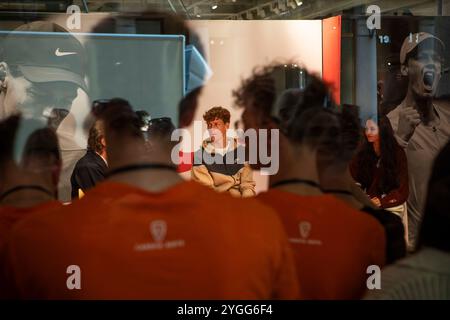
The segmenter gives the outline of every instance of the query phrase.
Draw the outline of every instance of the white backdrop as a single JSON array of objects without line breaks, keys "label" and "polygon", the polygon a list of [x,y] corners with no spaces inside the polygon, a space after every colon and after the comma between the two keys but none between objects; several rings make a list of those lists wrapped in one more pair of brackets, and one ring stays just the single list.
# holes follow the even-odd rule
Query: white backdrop
[{"label": "white backdrop", "polygon": [[[309,71],[322,74],[322,20],[276,21],[261,20],[255,21],[213,20],[209,21],[201,20],[190,21],[190,25],[199,35],[204,47],[207,60],[214,74],[205,88],[202,95],[195,119],[202,120],[202,116],[205,111],[214,106],[223,106],[231,111],[231,128],[235,121],[239,119],[241,111],[233,107],[232,90],[238,87],[242,78],[250,75],[254,67],[266,64],[276,60],[294,60],[306,66]],[[254,177],[257,183],[257,192],[267,189],[267,177],[261,176],[255,172]],[[183,145],[184,151],[192,151],[199,148],[201,144],[201,139],[194,142],[194,146]],[[191,126],[191,135],[193,138],[193,131]]]}]

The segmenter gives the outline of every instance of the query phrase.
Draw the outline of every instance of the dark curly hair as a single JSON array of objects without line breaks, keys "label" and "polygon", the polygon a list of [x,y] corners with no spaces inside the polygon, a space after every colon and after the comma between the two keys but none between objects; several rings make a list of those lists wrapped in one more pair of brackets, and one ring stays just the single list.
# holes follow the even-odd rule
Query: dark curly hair
[{"label": "dark curly hair", "polygon": [[277,97],[276,96],[276,89],[273,74],[277,68],[285,64],[274,63],[266,66],[254,68],[251,76],[243,80],[242,81],[240,87],[232,92],[234,99],[234,104],[239,107],[244,107],[250,105],[257,106],[264,114],[269,115]]},{"label": "dark curly hair", "polygon": [[104,137],[104,133],[103,129],[99,120],[97,120],[90,129],[89,132],[88,140],[87,145],[88,143],[88,148],[98,153],[101,153],[105,148],[101,141]]},{"label": "dark curly hair", "polygon": [[225,108],[218,106],[217,106],[208,110],[203,116],[203,118],[207,123],[215,120],[216,119],[220,119],[225,123],[230,123],[230,120],[231,116],[229,111]]},{"label": "dark curly hair", "polygon": [[[399,187],[399,179],[397,169],[397,143],[394,136],[394,133],[389,121],[386,116],[380,117],[378,122],[380,147],[380,155],[381,181],[377,187],[379,194],[387,193]],[[374,150],[372,143],[369,143],[364,134],[360,148],[356,155],[358,171],[358,176],[354,178],[360,183],[363,189],[368,188],[372,184],[373,174],[379,159]]]},{"label": "dark curly hair", "polygon": [[[339,124],[336,115],[330,110],[325,109],[325,102],[329,100],[330,87],[317,76],[306,71],[297,64],[290,61],[283,63],[275,62],[269,65],[255,68],[251,76],[243,80],[240,87],[233,92],[234,102],[238,107],[255,107],[265,118],[271,118],[277,122],[282,132],[294,143],[305,143],[315,148],[321,143],[328,143],[330,137],[336,134],[339,129]],[[277,81],[281,71],[286,69],[305,72],[307,81],[304,89],[295,88],[287,88],[279,94],[281,84]],[[285,82],[286,87],[290,86]]]},{"label": "dark curly hair", "polygon": [[[340,125],[335,110],[325,108],[325,102],[329,97],[329,88],[327,84],[318,77],[310,74],[308,74],[309,82],[305,88],[298,97],[297,101],[291,108],[295,109],[287,114],[291,114],[291,118],[285,125],[285,130],[289,139],[294,142],[306,142],[315,147],[322,143],[326,144],[330,143],[340,130]],[[279,113],[284,114],[282,107]]]}]

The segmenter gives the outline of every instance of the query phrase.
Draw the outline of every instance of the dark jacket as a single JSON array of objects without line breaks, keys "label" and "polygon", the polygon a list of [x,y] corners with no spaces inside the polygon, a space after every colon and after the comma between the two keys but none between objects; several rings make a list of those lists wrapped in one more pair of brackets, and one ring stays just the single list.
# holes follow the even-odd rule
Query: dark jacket
[{"label": "dark jacket", "polygon": [[389,208],[401,205],[402,204],[407,201],[409,193],[408,180],[408,166],[406,156],[404,150],[398,146],[396,147],[397,163],[397,171],[399,183],[399,187],[395,189],[389,190],[381,191],[381,180],[383,173],[383,168],[374,166],[372,169],[373,174],[371,181],[364,181],[360,175],[360,171],[358,167],[359,160],[357,156],[352,160],[350,166],[350,171],[355,181],[362,185],[360,186],[370,198],[378,197],[381,203],[381,208]]},{"label": "dark jacket", "polygon": [[71,184],[72,188],[71,195],[72,199],[78,198],[78,193],[80,188],[84,192],[90,188],[94,187],[100,181],[104,180],[107,169],[107,165],[100,155],[98,155],[95,151],[88,149],[86,153],[76,164],[73,172],[71,178]]}]

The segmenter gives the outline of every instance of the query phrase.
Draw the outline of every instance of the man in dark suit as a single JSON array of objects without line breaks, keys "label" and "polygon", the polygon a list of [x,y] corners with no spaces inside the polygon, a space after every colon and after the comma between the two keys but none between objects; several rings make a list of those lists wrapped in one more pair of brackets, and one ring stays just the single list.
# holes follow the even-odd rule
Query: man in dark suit
[{"label": "man in dark suit", "polygon": [[106,148],[103,126],[101,121],[97,120],[91,128],[89,132],[88,143],[88,148],[86,154],[76,164],[71,177],[71,184],[72,188],[71,195],[72,199],[78,198],[82,195],[89,189],[95,186],[100,181],[104,180],[107,169]]}]

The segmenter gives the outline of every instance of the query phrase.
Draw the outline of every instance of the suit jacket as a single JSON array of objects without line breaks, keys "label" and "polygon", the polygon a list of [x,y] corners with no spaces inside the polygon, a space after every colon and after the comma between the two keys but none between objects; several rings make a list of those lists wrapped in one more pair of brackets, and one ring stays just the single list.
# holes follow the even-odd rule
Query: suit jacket
[{"label": "suit jacket", "polygon": [[78,192],[80,188],[84,192],[89,189],[95,186],[96,184],[105,179],[105,175],[107,170],[107,166],[105,162],[102,157],[92,150],[88,149],[86,153],[76,164],[73,172],[71,178],[71,183],[72,189],[71,193],[72,199],[78,198]]}]

